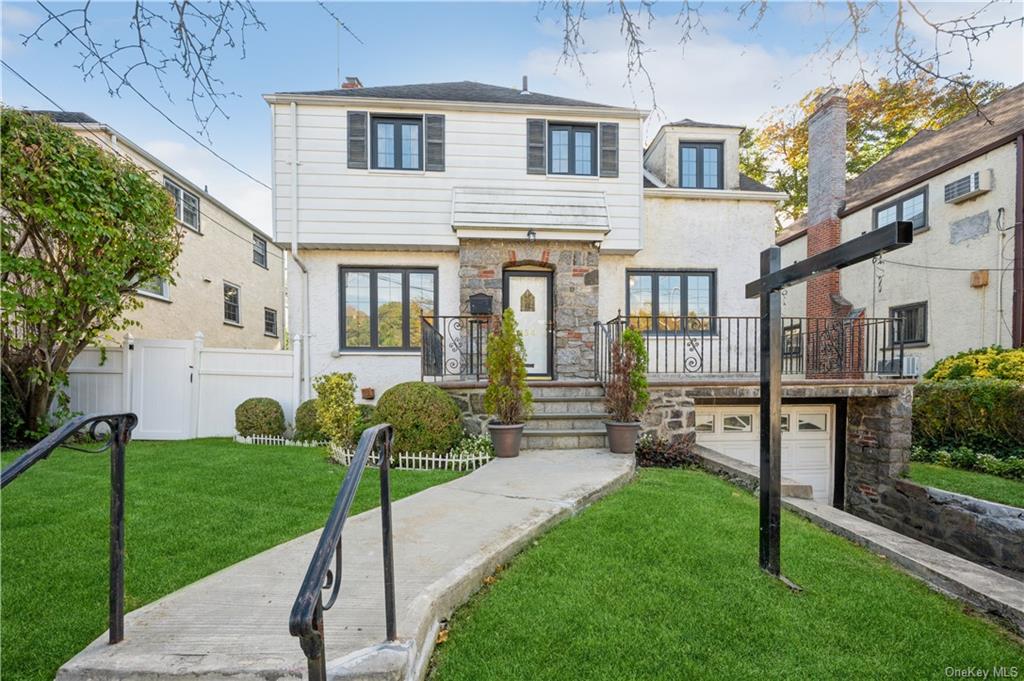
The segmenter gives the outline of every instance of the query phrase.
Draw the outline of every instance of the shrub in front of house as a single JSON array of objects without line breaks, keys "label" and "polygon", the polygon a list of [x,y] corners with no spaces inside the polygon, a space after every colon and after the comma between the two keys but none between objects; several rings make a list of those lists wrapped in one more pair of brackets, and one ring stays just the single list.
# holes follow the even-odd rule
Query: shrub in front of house
[{"label": "shrub in front of house", "polygon": [[457,404],[446,392],[437,386],[419,382],[408,382],[394,386],[383,393],[378,401],[374,418],[375,423],[390,423],[395,431],[393,446],[395,452],[446,453],[463,438],[462,415]]},{"label": "shrub in front of house", "polygon": [[961,352],[942,359],[931,368],[924,376],[925,381],[938,381],[971,378],[993,378],[1011,380],[1024,383],[1024,348],[1009,349],[998,346],[992,346],[984,348]]},{"label": "shrub in front of house", "polygon": [[915,445],[931,450],[965,447],[989,453],[1001,458],[1024,455],[1024,383],[1010,380],[990,378],[969,378],[965,379],[924,382],[915,387],[913,407],[913,440]]},{"label": "shrub in front of house", "polygon": [[646,434],[638,438],[635,451],[636,462],[639,467],[679,468],[699,466],[701,460],[694,450],[695,434],[690,432],[689,437],[685,437],[673,442],[659,437]]},{"label": "shrub in front of house", "polygon": [[258,435],[283,437],[285,430],[285,418],[283,409],[278,401],[268,397],[258,397],[247,399],[235,408],[235,428],[239,435],[247,437]]},{"label": "shrub in front of house", "polygon": [[352,373],[331,373],[318,376],[314,381],[314,388],[317,394],[316,410],[318,423],[321,431],[336,445],[346,447],[353,444],[355,429],[359,414],[355,401],[355,379]]},{"label": "shrub in front of house", "polygon": [[321,430],[317,414],[317,398],[313,398],[305,401],[297,408],[295,419],[294,440],[307,442],[314,441],[322,441],[328,438]]},{"label": "shrub in front of house", "polygon": [[975,451],[967,447],[960,447],[950,450],[943,449],[929,450],[915,445],[910,456],[912,461],[935,464],[953,468],[985,473],[1005,478],[1024,481],[1024,457],[1009,457],[1001,458],[988,454]]},{"label": "shrub in front of house", "polygon": [[371,404],[357,404],[358,414],[354,430],[353,441],[357,442],[365,430],[376,423],[375,419],[376,407]]}]

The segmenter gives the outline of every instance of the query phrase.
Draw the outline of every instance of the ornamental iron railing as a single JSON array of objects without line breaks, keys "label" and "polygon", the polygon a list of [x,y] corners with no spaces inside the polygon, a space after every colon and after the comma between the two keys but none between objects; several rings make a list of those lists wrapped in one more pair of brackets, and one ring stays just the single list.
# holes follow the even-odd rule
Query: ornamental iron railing
[{"label": "ornamental iron railing", "polygon": [[[115,644],[124,639],[124,543],[125,449],[132,431],[138,423],[138,417],[131,412],[105,415],[96,414],[79,416],[68,421],[32,447],[4,469],[0,475],[0,488],[4,488],[22,475],[35,464],[48,458],[56,448],[63,447],[88,453],[100,453],[110,449],[110,476],[111,480],[109,538],[108,643]],[[89,448],[69,445],[66,441],[84,432],[85,442],[91,442],[94,446]]]},{"label": "ornamental iron railing", "polygon": [[482,381],[487,375],[485,362],[488,337],[495,326],[497,318],[489,315],[477,315],[439,316],[421,316],[421,380],[434,382],[449,381]]}]

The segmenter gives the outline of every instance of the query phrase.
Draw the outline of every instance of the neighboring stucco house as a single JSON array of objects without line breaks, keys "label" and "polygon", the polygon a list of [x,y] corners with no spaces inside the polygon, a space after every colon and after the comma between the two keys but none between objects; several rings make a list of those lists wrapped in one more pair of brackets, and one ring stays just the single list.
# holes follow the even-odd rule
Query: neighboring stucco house
[{"label": "neighboring stucco house", "polygon": [[[520,89],[469,82],[367,87],[352,78],[342,89],[265,95],[272,112],[275,235],[296,261],[288,267],[292,328],[304,338],[304,393],[309,396],[311,378],[329,371],[353,372],[363,400],[372,400],[397,382],[420,380],[436,382],[456,397],[472,430],[482,425],[483,360],[490,318],[511,306],[523,331],[536,410],[524,433],[526,447],[604,447],[602,391],[608,374],[609,346],[627,324],[643,332],[650,357],[652,407],[644,417],[647,432],[674,439],[695,433],[698,441],[751,464],[757,462],[758,302],[744,298],[744,284],[759,277],[760,252],[773,244],[775,204],[783,195],[739,173],[739,126],[682,120],[665,125],[644,145],[644,111],[563,98]],[[877,382],[874,370],[852,372],[838,353],[827,357],[837,374],[806,385],[805,359],[823,367],[820,338],[832,331],[803,325],[786,355],[786,379],[794,384],[784,394],[783,472],[813,487],[815,498],[842,506],[846,488],[866,478],[846,479],[846,438],[862,432],[846,418],[892,411],[905,386]],[[874,460],[906,455],[896,446]]]},{"label": "neighboring stucco house", "polygon": [[182,250],[175,264],[174,284],[163,280],[145,282],[137,292],[144,306],[127,314],[132,323],[125,331],[136,338],[192,340],[198,331],[203,333],[205,346],[250,349],[273,349],[282,347],[284,336],[284,256],[269,235],[240,216],[219,200],[113,129],[83,113],[47,111],[43,112],[78,135],[134,162],[168,190],[175,199],[177,219],[184,232]]},{"label": "neighboring stucco house", "polygon": [[897,333],[905,343],[905,374],[923,374],[938,360],[953,353],[994,344],[1018,347],[1024,342],[1024,227],[1022,191],[1024,180],[1024,85],[1016,86],[985,107],[937,131],[923,131],[852,180],[845,179],[846,101],[834,92],[826,93],[809,123],[809,183],[827,198],[809,206],[808,215],[778,235],[784,265],[897,220],[914,222],[914,244],[870,262],[861,263],[794,289],[784,300],[784,314],[864,314],[870,317],[899,317],[903,322]]}]

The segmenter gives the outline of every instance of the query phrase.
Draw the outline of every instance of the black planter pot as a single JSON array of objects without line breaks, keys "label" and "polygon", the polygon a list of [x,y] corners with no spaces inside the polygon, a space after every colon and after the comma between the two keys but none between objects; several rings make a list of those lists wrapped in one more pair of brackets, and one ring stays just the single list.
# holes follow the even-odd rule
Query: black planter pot
[{"label": "black planter pot", "polygon": [[493,443],[496,457],[503,458],[510,458],[519,456],[524,424],[515,424],[509,425],[492,423],[488,425],[489,432]]},{"label": "black planter pot", "polygon": [[639,432],[641,426],[640,422],[615,422],[609,421],[605,422],[610,450],[614,453],[633,454],[635,450]]}]

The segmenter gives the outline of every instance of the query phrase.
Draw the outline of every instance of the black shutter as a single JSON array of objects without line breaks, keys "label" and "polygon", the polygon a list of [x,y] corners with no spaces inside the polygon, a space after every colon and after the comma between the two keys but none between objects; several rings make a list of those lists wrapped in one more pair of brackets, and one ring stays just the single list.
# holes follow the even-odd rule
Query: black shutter
[{"label": "black shutter", "polygon": [[619,156],[618,147],[619,127],[617,123],[600,123],[600,177],[618,177],[618,166]]},{"label": "black shutter", "polygon": [[426,146],[425,161],[425,171],[445,171],[445,116],[428,114],[425,117],[425,142]]},{"label": "black shutter", "polygon": [[527,173],[532,174],[546,174],[546,121],[542,119],[527,119]]},{"label": "black shutter", "polygon": [[366,169],[368,165],[368,112],[349,111],[347,115],[347,130],[348,168],[359,169]]}]

